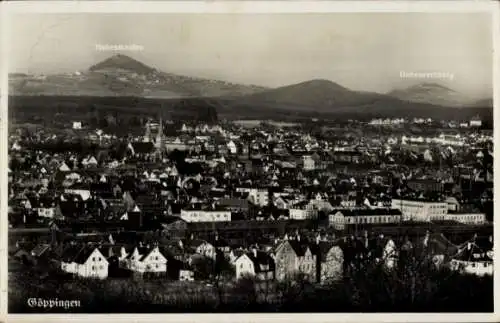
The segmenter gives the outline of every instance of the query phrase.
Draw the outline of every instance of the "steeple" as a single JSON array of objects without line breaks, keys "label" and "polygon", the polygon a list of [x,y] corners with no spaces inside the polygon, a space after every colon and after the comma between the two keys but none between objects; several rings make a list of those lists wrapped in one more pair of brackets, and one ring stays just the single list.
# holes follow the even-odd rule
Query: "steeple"
[{"label": "steeple", "polygon": [[159,123],[158,130],[156,140],[156,142],[159,148],[161,148],[162,144],[163,134],[163,126],[162,115],[160,111],[160,113]]},{"label": "steeple", "polygon": [[163,123],[162,114],[160,110],[159,116],[159,120],[158,131],[156,137],[155,144],[157,157],[161,160],[164,150],[163,130]]},{"label": "steeple", "polygon": [[143,138],[143,142],[148,142],[150,141],[151,131],[150,121],[148,120],[146,124],[146,126],[145,133]]}]

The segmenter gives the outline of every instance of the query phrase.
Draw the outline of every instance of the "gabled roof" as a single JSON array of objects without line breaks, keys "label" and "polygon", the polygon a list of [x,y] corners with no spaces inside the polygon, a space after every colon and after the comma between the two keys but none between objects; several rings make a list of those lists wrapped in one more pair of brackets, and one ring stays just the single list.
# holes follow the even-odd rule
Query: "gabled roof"
[{"label": "gabled roof", "polygon": [[71,245],[64,249],[61,258],[62,261],[69,263],[74,262],[80,264],[84,264],[97,247],[93,246]]},{"label": "gabled roof", "polygon": [[473,242],[471,242],[467,244],[452,258],[459,260],[468,261],[490,261],[494,260],[490,256],[487,251],[480,248]]},{"label": "gabled roof", "polygon": [[138,260],[142,262],[143,261],[153,252],[156,247],[154,246],[152,247],[140,247],[139,246],[138,251],[141,256],[142,257]]},{"label": "gabled roof", "polygon": [[210,244],[210,243],[204,240],[200,239],[194,239],[192,240],[183,240],[183,242],[184,246],[189,247],[196,248],[203,244]]},{"label": "gabled roof", "polygon": [[246,251],[242,249],[235,249],[231,251],[233,252],[232,253],[236,259],[240,257],[241,256],[246,253]]},{"label": "gabled roof", "polygon": [[31,252],[32,255],[36,257],[40,257],[43,253],[47,252],[50,248],[50,245],[48,244],[38,244]]},{"label": "gabled roof", "polygon": [[[246,254],[254,264],[254,268],[256,273],[261,272],[273,271],[275,268],[275,262],[273,258],[267,253],[263,251],[257,250],[256,255],[252,252],[250,252],[246,253]],[[266,266],[270,266],[266,269],[261,268],[261,265]]]},{"label": "gabled roof", "polygon": [[296,240],[288,240],[288,242],[297,256],[299,257],[303,257],[309,247],[307,244]]}]

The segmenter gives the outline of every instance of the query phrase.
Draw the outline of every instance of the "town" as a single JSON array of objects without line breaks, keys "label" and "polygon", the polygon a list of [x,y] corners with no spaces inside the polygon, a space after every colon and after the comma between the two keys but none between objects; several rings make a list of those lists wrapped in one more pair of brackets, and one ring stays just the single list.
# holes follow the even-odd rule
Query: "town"
[{"label": "town", "polygon": [[493,276],[493,135],[478,118],[456,122],[427,119],[376,119],[366,122],[351,120],[342,124],[314,119],[301,123],[254,120],[189,121],[175,120],[160,111],[157,115],[131,121],[128,136],[108,132],[104,123],[74,120],[56,128],[27,124],[11,126],[9,138],[9,276],[34,270],[41,279],[54,273],[63,274],[66,280],[130,281],[145,286],[156,281],[186,288],[208,288],[233,285],[248,279],[258,285],[303,280],[314,286],[323,286],[341,282],[358,268],[372,264],[387,272],[404,270],[411,259],[422,259],[435,270],[446,269],[461,275]]}]

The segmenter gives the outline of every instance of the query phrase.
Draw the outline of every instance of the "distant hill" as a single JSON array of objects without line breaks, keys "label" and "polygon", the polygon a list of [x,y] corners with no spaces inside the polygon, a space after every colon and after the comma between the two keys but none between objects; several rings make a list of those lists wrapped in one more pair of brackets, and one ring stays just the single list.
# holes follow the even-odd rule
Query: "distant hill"
[{"label": "distant hill", "polygon": [[385,98],[385,96],[377,93],[353,91],[331,81],[321,79],[317,79],[264,91],[246,96],[243,100],[251,102],[261,102],[282,104],[302,106],[308,106],[322,110],[347,106],[354,106],[371,103]]},{"label": "distant hill", "polygon": [[155,69],[151,67],[128,56],[121,54],[116,54],[90,67],[89,71],[93,72],[100,71],[104,71],[121,70],[136,73],[140,75],[145,75],[150,74],[155,72]]},{"label": "distant hill", "polygon": [[48,75],[42,80],[32,75],[9,75],[9,83],[11,91],[14,95],[57,95],[76,96],[80,95],[91,96],[137,96],[155,98],[175,99],[177,98],[234,96],[252,94],[267,89],[264,87],[232,83],[223,81],[186,76],[160,71],[126,55],[116,54],[92,66],[84,72]]},{"label": "distant hill", "polygon": [[[326,80],[313,80],[269,90],[239,98],[243,102],[256,104],[258,103],[285,106],[296,109],[307,109],[324,112],[349,111],[355,108],[365,110],[371,107],[376,108],[375,113],[380,109],[384,111],[396,109],[420,108],[422,104],[404,101],[387,95],[371,92],[354,91],[333,82]],[[433,105],[425,104],[425,106],[435,106]]]},{"label": "distant hill", "polygon": [[431,104],[453,107],[464,107],[470,105],[472,101],[471,99],[452,89],[437,83],[423,83],[400,89],[396,89],[388,93],[388,95],[406,101]]},{"label": "distant hill", "polygon": [[[369,92],[354,91],[327,80],[312,80],[292,85],[277,88],[242,97],[234,98],[232,102],[233,108],[240,111],[244,109],[272,109],[294,111],[294,113],[327,114],[333,117],[341,116],[355,118],[388,117],[429,117],[443,119],[468,118],[477,113],[477,108],[473,107],[461,109],[424,102],[416,102],[408,100],[402,100],[389,95]],[[491,111],[486,108],[484,115],[489,116]]]}]

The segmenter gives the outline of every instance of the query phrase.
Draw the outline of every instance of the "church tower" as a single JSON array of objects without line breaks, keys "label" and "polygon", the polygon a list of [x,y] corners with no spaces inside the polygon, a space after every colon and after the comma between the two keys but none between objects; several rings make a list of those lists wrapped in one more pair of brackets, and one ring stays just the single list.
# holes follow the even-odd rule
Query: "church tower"
[{"label": "church tower", "polygon": [[164,151],[164,142],[163,123],[162,114],[160,110],[160,115],[158,129],[155,142],[156,153],[156,157],[160,160],[162,159]]},{"label": "church tower", "polygon": [[150,121],[148,120],[145,126],[146,130],[145,128],[145,133],[143,138],[143,142],[149,142],[150,140],[151,134],[151,130]]}]

